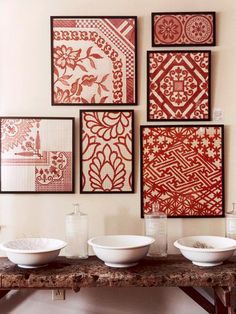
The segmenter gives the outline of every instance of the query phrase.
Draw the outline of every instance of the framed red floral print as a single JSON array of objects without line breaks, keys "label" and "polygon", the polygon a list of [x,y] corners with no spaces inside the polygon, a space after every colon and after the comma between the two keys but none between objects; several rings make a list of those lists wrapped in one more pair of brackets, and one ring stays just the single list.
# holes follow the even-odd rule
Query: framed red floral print
[{"label": "framed red floral print", "polygon": [[137,43],[137,17],[131,16],[51,16],[51,63],[52,105],[137,105],[137,73],[136,69],[137,61],[136,47]]},{"label": "framed red floral print", "polygon": [[152,45],[153,47],[157,46],[161,47],[170,46],[215,46],[215,12],[176,12],[178,13],[170,12],[160,12],[156,13],[152,13]]},{"label": "framed red floral print", "polygon": [[80,110],[80,126],[81,130],[80,135],[80,193],[134,193],[134,167],[133,156],[134,152],[133,117],[133,110]]},{"label": "framed red floral print", "polygon": [[171,121],[179,121],[183,120],[188,121],[206,121],[210,120],[210,71],[211,51],[182,51],[147,51],[147,117],[148,121],[158,121],[162,120]]},{"label": "framed red floral print", "polygon": [[1,153],[0,192],[3,193],[74,193],[74,118],[56,118],[22,117],[0,117],[0,124],[1,134],[0,141]]},{"label": "framed red floral print", "polygon": [[220,217],[224,216],[224,160],[223,155],[224,129],[223,125],[206,125],[162,126],[141,126],[141,198],[142,218],[145,213],[151,212],[152,203],[159,202],[161,211],[165,212],[170,217]]}]

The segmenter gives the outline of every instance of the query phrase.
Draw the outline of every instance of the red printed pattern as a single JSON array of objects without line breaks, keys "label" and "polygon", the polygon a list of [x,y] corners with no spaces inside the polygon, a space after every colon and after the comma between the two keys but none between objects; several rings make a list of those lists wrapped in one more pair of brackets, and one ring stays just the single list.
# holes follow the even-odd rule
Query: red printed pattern
[{"label": "red printed pattern", "polygon": [[68,152],[49,152],[49,161],[48,165],[44,165],[43,167],[39,166],[35,168],[35,172],[36,184],[35,182],[36,191],[40,192],[51,191],[59,192],[72,191],[72,153]]},{"label": "red printed pattern", "polygon": [[53,35],[54,46],[53,51],[53,74],[54,104],[91,104],[112,103],[116,104],[129,103],[131,104],[135,102],[135,57],[134,34],[135,27],[133,19],[100,19],[89,19],[59,20],[55,19],[53,24],[54,28]]},{"label": "red printed pattern", "polygon": [[143,212],[147,213],[152,209],[152,204],[158,201],[162,211],[173,217],[184,216],[221,216],[223,213],[223,200],[222,151],[222,131],[221,127],[212,126],[206,127],[190,127],[143,127],[142,138],[143,142],[142,149],[142,178],[143,200]]},{"label": "red printed pattern", "polygon": [[156,14],[154,17],[154,45],[157,46],[185,45],[214,45],[214,22],[212,14]]},{"label": "red printed pattern", "polygon": [[210,52],[192,52],[153,52],[149,53],[148,67],[149,81],[148,108],[150,120],[208,120],[209,114],[209,64]]},{"label": "red printed pattern", "polygon": [[[23,166],[24,168],[28,166],[28,169],[35,169],[35,184],[30,191],[43,191],[47,192],[62,191],[71,191],[72,187],[72,173],[71,169],[72,165],[72,152],[57,152],[59,151],[48,152],[41,149],[43,138],[41,138],[40,131],[42,131],[41,123],[42,119],[1,119],[1,164],[7,167],[15,167],[16,177],[12,177],[12,180],[16,180],[17,176],[17,169]],[[2,185],[4,185],[4,178],[1,177]],[[66,178],[65,172],[69,173]],[[68,168],[71,170],[68,172]]]},{"label": "red printed pattern", "polygon": [[[26,151],[26,146],[27,148],[28,152],[30,149],[32,152],[32,146],[35,144],[31,144],[34,142],[34,138],[30,137],[29,135],[31,131],[35,124],[39,126],[40,119],[32,119],[28,120],[20,119],[1,119],[1,152],[3,153],[20,145],[23,151]],[[25,145],[27,146],[22,145],[24,141],[28,140]]]},{"label": "red printed pattern", "polygon": [[85,192],[93,191],[98,192],[115,192],[132,191],[132,117],[131,112],[115,112],[103,111],[95,112],[89,111],[87,112],[82,112],[82,126],[83,130],[82,135],[82,191]]}]

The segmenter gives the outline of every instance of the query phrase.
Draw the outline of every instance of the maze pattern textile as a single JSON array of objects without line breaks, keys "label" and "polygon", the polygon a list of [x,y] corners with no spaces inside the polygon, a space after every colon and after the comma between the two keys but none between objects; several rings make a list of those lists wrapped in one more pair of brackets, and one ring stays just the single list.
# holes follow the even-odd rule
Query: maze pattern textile
[{"label": "maze pattern textile", "polygon": [[73,192],[73,182],[72,178],[73,174],[73,141],[72,137],[73,131],[73,124],[72,119],[57,119],[35,118],[0,118],[1,130],[1,192]]},{"label": "maze pattern textile", "polygon": [[211,55],[210,51],[148,51],[147,63],[148,71],[148,120],[210,120],[210,59]]},{"label": "maze pattern textile", "polygon": [[133,192],[133,111],[129,110],[130,111],[94,111],[81,111],[81,170],[81,193],[91,192],[110,193]]},{"label": "maze pattern textile", "polygon": [[204,12],[202,13],[152,13],[152,22],[153,26],[152,31],[152,40],[153,46],[215,46],[215,12]]},{"label": "maze pattern textile", "polygon": [[223,126],[219,125],[209,126],[141,126],[141,182],[142,204],[142,214],[150,212],[152,208],[153,203],[158,202],[160,206],[160,210],[166,213],[170,217],[212,217],[223,216],[224,210],[223,194],[224,190],[223,185]]},{"label": "maze pattern textile", "polygon": [[136,104],[136,17],[114,17],[110,18],[96,17],[70,17],[58,18],[54,17],[52,20],[52,89],[52,105],[76,105],[87,104],[122,105],[132,105]]}]

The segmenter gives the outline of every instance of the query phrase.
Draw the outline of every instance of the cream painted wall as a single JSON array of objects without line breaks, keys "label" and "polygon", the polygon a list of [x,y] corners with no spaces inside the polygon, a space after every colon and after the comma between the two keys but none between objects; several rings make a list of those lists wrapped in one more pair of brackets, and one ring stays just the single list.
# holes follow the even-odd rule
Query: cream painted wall
[{"label": "cream painted wall", "polygon": [[[79,117],[79,107],[51,107],[50,102],[50,38],[49,15],[138,15],[138,93],[139,105],[131,108],[135,110],[136,159],[135,164],[135,193],[130,195],[79,195],[79,178],[78,153],[76,160],[76,193],[72,195],[28,195],[4,194],[0,195],[0,241],[21,236],[43,236],[64,238],[64,226],[65,214],[71,211],[73,201],[78,200],[83,210],[88,213],[90,226],[89,237],[101,234],[129,233],[143,234],[143,222],[140,218],[139,167],[139,124],[146,124],[146,50],[151,49],[151,12],[160,11],[217,11],[217,46],[210,48],[213,52],[212,59],[212,109],[220,108],[224,111],[225,137],[225,158],[226,208],[230,207],[232,201],[236,201],[234,181],[236,174],[236,167],[234,157],[236,153],[235,143],[236,133],[235,117],[236,113],[235,103],[236,95],[236,64],[235,60],[236,50],[236,0],[200,0],[196,1],[182,0],[128,0],[122,0],[116,1],[104,0],[0,0],[0,115],[44,116],[61,117],[68,116]],[[201,234],[224,235],[224,219],[169,219],[168,224],[169,253],[177,253],[172,244],[175,239],[186,235]],[[134,310],[126,313],[148,313],[137,308],[134,303]],[[86,305],[85,310],[78,313],[104,313],[106,312],[86,311]],[[172,294],[176,303],[177,293],[174,288]],[[177,302],[186,302],[181,294]],[[76,133],[78,138],[78,119],[76,119]],[[159,313],[165,313],[169,311],[167,307]],[[78,139],[75,150],[78,152]],[[28,313],[16,311],[11,313]],[[164,289],[168,298],[168,290]]]}]

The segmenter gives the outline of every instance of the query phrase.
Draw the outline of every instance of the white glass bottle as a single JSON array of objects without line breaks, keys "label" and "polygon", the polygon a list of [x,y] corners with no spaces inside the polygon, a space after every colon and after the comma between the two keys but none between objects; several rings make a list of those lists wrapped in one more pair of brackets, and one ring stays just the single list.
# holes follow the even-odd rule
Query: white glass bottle
[{"label": "white glass bottle", "polygon": [[232,203],[233,207],[232,210],[227,212],[226,215],[226,237],[227,237],[231,238],[236,239],[236,203]]},{"label": "white glass bottle", "polygon": [[79,204],[77,203],[73,204],[74,208],[74,212],[71,213],[66,215],[66,239],[67,243],[66,252],[66,256],[72,258],[84,258],[82,259],[88,258],[88,243],[87,245],[88,237],[88,218],[87,214],[84,213],[79,210]]},{"label": "white glass bottle", "polygon": [[159,256],[163,257],[167,256],[167,215],[159,210],[159,205],[158,203],[154,203],[152,207],[152,212],[149,213],[145,215],[145,234],[148,236],[152,237],[156,240],[155,241],[150,247],[148,254],[150,256]]}]

